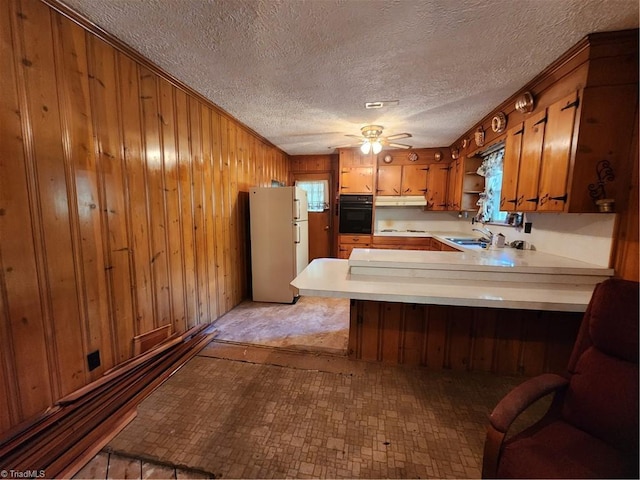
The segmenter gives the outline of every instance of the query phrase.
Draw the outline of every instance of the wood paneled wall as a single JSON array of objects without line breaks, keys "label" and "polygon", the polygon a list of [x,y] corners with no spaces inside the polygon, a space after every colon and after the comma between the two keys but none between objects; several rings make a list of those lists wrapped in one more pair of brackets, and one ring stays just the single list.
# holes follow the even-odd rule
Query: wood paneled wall
[{"label": "wood paneled wall", "polygon": [[298,173],[316,173],[321,172],[325,173],[330,172],[335,174],[338,173],[339,163],[339,156],[336,154],[327,154],[325,155],[319,154],[317,155],[294,155],[290,157],[291,163],[291,174]]},{"label": "wood paneled wall", "polygon": [[579,313],[437,305],[418,305],[386,302],[351,300],[348,354],[351,358],[395,364],[426,366],[435,370],[478,371],[512,375],[534,376],[546,372],[560,372],[566,369],[583,314]]},{"label": "wood paneled wall", "polygon": [[638,110],[636,110],[633,139],[630,154],[631,176],[627,202],[618,208],[619,213],[614,237],[614,245],[611,263],[615,270],[615,275],[620,278],[635,281],[640,281],[639,221],[640,217],[639,199],[640,195],[639,182],[639,146],[638,137],[639,131]]},{"label": "wood paneled wall", "polygon": [[[289,159],[285,154],[210,103],[118,45],[112,45],[37,0],[0,0],[0,63],[2,70],[0,93],[0,273],[0,432],[45,410],[56,399],[80,387],[131,356],[133,337],[169,323],[178,332],[200,323],[212,321],[239,303],[248,293],[248,189],[255,185],[268,185],[272,179],[285,182],[289,179]],[[101,366],[89,372],[86,355],[99,350]]]}]

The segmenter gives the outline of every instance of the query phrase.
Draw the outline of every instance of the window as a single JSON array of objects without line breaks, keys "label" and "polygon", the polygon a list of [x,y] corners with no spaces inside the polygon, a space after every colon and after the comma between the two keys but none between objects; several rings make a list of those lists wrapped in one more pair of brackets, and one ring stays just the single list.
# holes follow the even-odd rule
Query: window
[{"label": "window", "polygon": [[479,209],[475,220],[485,223],[498,223],[505,224],[510,213],[501,211],[500,210],[501,188],[502,184],[503,170],[504,146],[500,146],[497,150],[492,149],[491,153],[483,154],[483,161],[478,170],[478,174],[485,177],[485,190],[480,196],[478,203]]},{"label": "window", "polygon": [[329,189],[327,180],[321,180],[313,181],[296,181],[295,186],[299,187],[307,192],[308,206],[308,212],[322,212],[329,208]]}]

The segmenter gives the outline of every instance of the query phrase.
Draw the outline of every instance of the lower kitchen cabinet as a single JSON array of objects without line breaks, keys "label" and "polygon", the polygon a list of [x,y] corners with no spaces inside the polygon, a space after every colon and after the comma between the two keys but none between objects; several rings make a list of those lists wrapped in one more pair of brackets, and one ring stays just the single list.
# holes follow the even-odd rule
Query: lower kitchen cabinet
[{"label": "lower kitchen cabinet", "polygon": [[338,259],[348,259],[351,253],[354,248],[369,248],[371,244],[372,235],[339,235],[338,244]]},{"label": "lower kitchen cabinet", "polygon": [[382,249],[418,250],[432,250],[432,243],[433,239],[430,237],[404,237],[400,236],[396,237],[390,236],[374,236],[371,243],[371,248]]},{"label": "lower kitchen cabinet", "polygon": [[431,250],[436,251],[445,251],[458,252],[463,251],[442,242],[432,237],[431,242]]}]

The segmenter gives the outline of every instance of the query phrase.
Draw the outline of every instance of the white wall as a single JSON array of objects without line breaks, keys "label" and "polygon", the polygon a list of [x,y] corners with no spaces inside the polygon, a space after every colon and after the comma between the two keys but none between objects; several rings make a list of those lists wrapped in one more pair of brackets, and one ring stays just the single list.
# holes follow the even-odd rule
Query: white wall
[{"label": "white wall", "polygon": [[[523,229],[493,225],[486,225],[494,234],[501,233],[506,236],[506,241],[523,240],[532,245],[536,250],[574,259],[601,266],[609,266],[610,257],[616,214],[574,214],[532,213],[525,215],[525,221],[533,223],[531,234],[525,234]],[[424,212],[418,207],[386,207],[376,209],[375,226],[376,231],[388,228],[394,228],[398,230],[424,230],[428,232],[458,232],[475,236],[480,235],[472,229],[483,225],[471,223],[472,214],[467,218],[459,218],[456,212]]]}]

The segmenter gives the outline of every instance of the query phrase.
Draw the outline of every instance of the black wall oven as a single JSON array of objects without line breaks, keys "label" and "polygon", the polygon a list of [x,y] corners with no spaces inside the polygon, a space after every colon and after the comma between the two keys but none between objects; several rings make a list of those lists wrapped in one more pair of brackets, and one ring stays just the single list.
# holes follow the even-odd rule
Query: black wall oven
[{"label": "black wall oven", "polygon": [[339,202],[339,233],[344,234],[372,234],[372,228],[373,195],[362,195],[352,194],[350,195],[340,195]]}]

